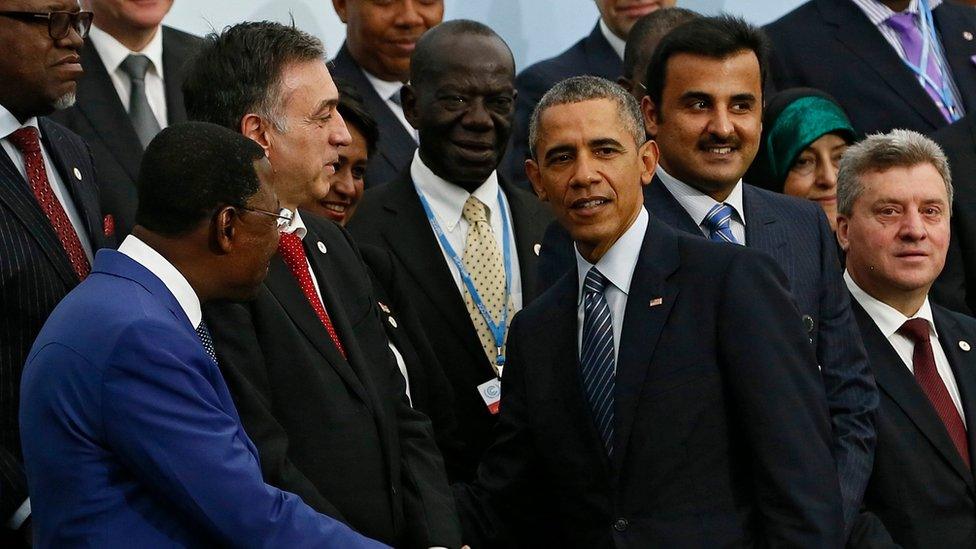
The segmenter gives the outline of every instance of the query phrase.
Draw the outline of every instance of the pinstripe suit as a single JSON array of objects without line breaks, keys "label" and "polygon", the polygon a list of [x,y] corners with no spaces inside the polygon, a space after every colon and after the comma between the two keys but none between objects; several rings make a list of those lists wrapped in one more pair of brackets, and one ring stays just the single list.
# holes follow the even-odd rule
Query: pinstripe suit
[{"label": "pinstripe suit", "polygon": [[[0,521],[5,522],[28,495],[21,465],[20,435],[17,420],[21,372],[29,349],[48,315],[63,297],[79,282],[51,224],[37,203],[29,186],[7,155],[0,152]],[[65,128],[42,117],[39,122],[44,148],[48,153],[84,222],[93,250],[109,245],[103,233],[91,156],[84,141]]]},{"label": "pinstripe suit", "polygon": [[[746,222],[746,245],[763,251],[772,256],[787,275],[794,300],[805,321],[820,364],[834,433],[833,450],[838,466],[846,520],[850,522],[855,516],[872,468],[875,439],[874,419],[879,403],[879,397],[854,318],[836,254],[836,242],[822,211],[816,204],[743,184],[743,203]],[[652,216],[677,229],[698,236],[703,236],[702,230],[656,176],[645,190],[645,206]],[[574,266],[571,243],[565,230],[554,224],[547,231],[540,256],[539,279],[542,286],[551,285],[556,277]]]}]

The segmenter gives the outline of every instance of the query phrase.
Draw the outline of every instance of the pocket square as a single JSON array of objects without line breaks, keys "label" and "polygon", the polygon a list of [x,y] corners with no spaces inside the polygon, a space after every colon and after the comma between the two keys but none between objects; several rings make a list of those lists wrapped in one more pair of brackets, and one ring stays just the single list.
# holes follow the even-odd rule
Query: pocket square
[{"label": "pocket square", "polygon": [[109,237],[113,236],[115,232],[115,228],[114,217],[110,214],[104,216],[103,221],[103,232],[104,236]]}]

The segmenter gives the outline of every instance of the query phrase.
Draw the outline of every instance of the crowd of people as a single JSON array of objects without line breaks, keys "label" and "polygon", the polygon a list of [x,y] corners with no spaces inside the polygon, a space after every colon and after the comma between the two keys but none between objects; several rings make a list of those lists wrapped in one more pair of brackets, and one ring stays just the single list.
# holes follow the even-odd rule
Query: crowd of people
[{"label": "crowd of people", "polygon": [[426,549],[549,547],[976,547],[976,378],[976,118],[976,7],[952,0],[811,0],[762,29],[730,15],[704,16],[665,0],[594,0],[601,15],[591,33],[553,59],[518,70],[506,40],[482,22],[444,19],[443,0],[332,0],[348,34],[331,61],[321,40],[288,23],[241,22],[201,38],[161,25],[174,0],[53,0],[0,0],[0,543],[5,547],[396,547]]}]

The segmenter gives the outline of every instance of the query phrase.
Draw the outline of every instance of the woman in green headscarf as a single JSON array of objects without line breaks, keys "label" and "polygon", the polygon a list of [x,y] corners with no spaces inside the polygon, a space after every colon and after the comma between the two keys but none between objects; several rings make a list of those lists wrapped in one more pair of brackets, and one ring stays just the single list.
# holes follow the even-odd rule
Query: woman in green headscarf
[{"label": "woman in green headscarf", "polygon": [[854,140],[855,133],[848,118],[838,103],[826,93],[810,88],[793,88],[776,93],[769,98],[764,111],[762,136],[757,157],[744,177],[745,182],[773,191],[809,199],[819,203],[826,213],[832,229],[836,229],[837,206],[836,195],[836,177],[838,164],[843,153]]}]

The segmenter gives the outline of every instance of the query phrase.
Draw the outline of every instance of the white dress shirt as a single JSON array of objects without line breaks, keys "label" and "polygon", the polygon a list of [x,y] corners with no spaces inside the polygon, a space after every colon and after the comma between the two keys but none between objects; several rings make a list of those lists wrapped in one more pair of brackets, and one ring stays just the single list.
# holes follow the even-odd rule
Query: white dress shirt
[{"label": "white dress shirt", "polygon": [[403,87],[404,83],[399,81],[389,81],[383,80],[363,69],[361,69],[364,75],[373,87],[379,96],[385,100],[386,104],[392,111],[414,140],[418,142],[418,137],[417,130],[410,125],[406,118],[401,105],[391,99],[395,95],[399,94],[401,88]]},{"label": "white dress shirt", "polygon": [[[424,196],[429,203],[435,219],[445,234],[449,243],[459,257],[463,257],[469,225],[462,217],[462,211],[465,203],[470,196],[474,196],[487,206],[489,213],[489,219],[499,250],[499,256],[503,258],[502,247],[504,229],[499,208],[504,206],[509,222],[509,239],[512,280],[509,281],[511,306],[508,315],[509,325],[514,314],[522,308],[523,295],[519,261],[516,246],[511,210],[504,192],[499,193],[498,173],[493,171],[486,181],[472,193],[435,175],[422,161],[417,150],[411,165],[410,173],[418,193]],[[438,240],[444,259],[450,270],[459,292],[463,295],[466,290],[457,268],[446,251]],[[498,203],[501,195],[502,202]]]},{"label": "white dress shirt", "polygon": [[577,313],[578,325],[577,337],[578,349],[578,357],[582,344],[582,334],[585,315],[583,296],[584,282],[590,268],[595,266],[609,281],[605,289],[604,294],[611,312],[614,350],[614,363],[616,368],[627,301],[632,279],[648,224],[649,216],[646,210],[642,206],[639,215],[627,230],[598,261],[595,265],[590,263],[580,255],[579,251],[575,248],[578,277],[578,309]]},{"label": "white dress shirt", "polygon": [[613,33],[601,17],[599,25],[601,32],[612,48],[623,61],[625,52],[626,42]]},{"label": "white dress shirt", "polygon": [[90,31],[89,38],[108,73],[124,108],[128,112],[131,90],[131,82],[129,76],[119,67],[129,54],[143,54],[151,61],[145,77],[145,90],[150,107],[161,129],[167,127],[167,115],[162,56],[163,49],[162,33],[159,28],[150,42],[139,52],[133,52],[108,33],[93,25]]},{"label": "white dress shirt", "polygon": [[188,281],[176,267],[154,249],[130,233],[117,250],[127,256],[147,269],[159,279],[173,295],[185,313],[195,331],[202,321],[202,313],[200,300]]},{"label": "white dress shirt", "polygon": [[[711,232],[703,225],[708,212],[719,203],[709,196],[668,174],[659,164],[656,170],[656,174],[665,186],[698,226],[707,238]],[[730,228],[738,243],[746,245],[745,226],[746,220],[744,215],[742,181],[740,179],[724,202],[733,208],[734,212],[730,221]]]},{"label": "white dress shirt", "polygon": [[896,332],[905,322],[913,318],[925,319],[929,327],[929,337],[935,360],[937,371],[944,383],[964,425],[966,424],[966,418],[961,402],[960,392],[946,354],[939,340],[928,297],[913,317],[907,317],[899,311],[868,294],[860,288],[847,271],[844,272],[844,279],[853,297],[868,314],[896,352],[910,372],[914,375],[913,358],[915,344],[913,340]]},{"label": "white dress shirt", "polygon": [[[291,221],[289,225],[284,231],[286,233],[294,233],[303,241],[307,233],[307,228],[302,219],[298,210],[295,210]],[[406,395],[410,400],[410,383],[404,359],[399,351],[392,343],[387,343],[395,358],[399,369],[404,379],[406,387]],[[324,309],[328,310],[325,305],[315,273],[306,254],[306,265],[317,296]]]},{"label": "white dress shirt", "polygon": [[[59,173],[52,161],[42,139],[41,144],[42,155],[48,180],[54,194],[63,208],[80,241],[89,263],[94,259],[91,245],[83,219]],[[36,116],[22,124],[4,107],[0,104],[0,145],[20,174],[27,182],[25,160],[20,151],[8,139],[11,134],[22,127],[34,127],[40,130]]]}]

